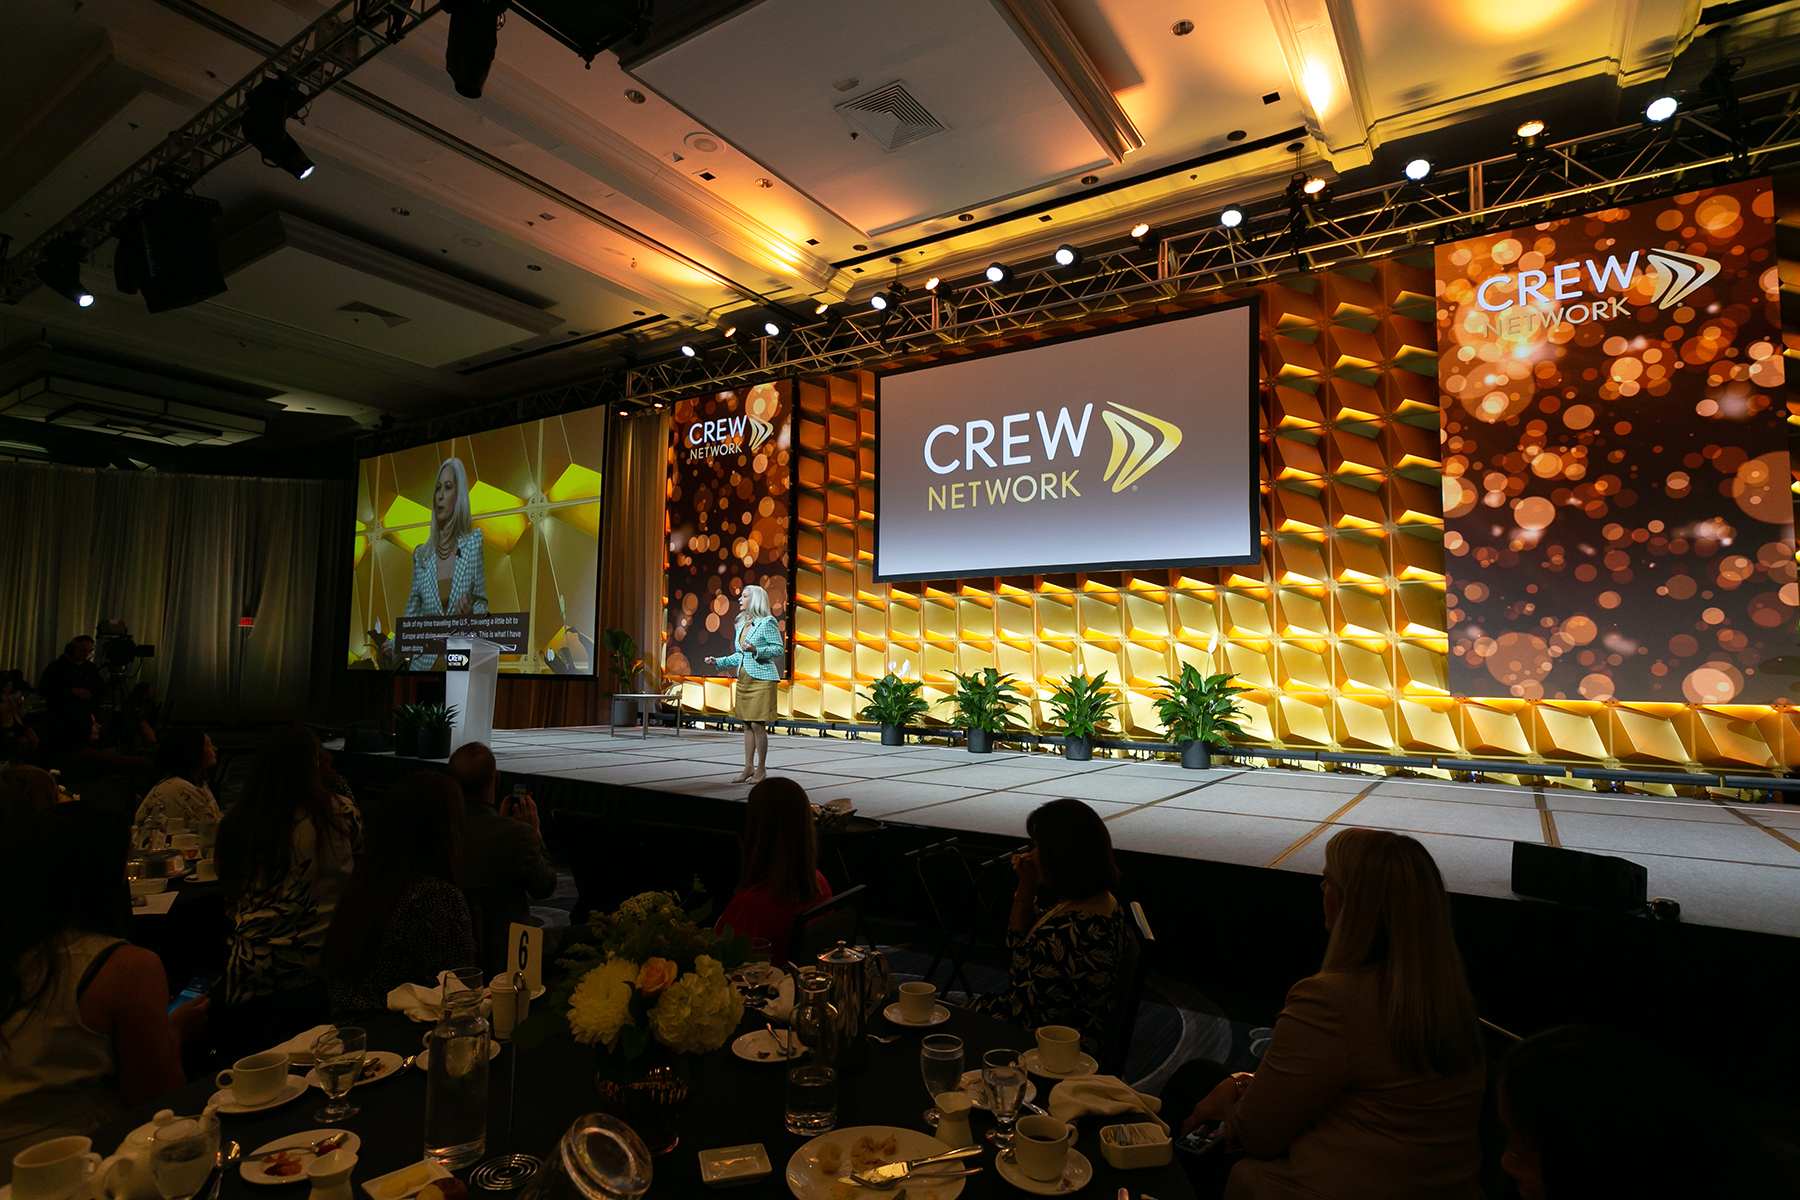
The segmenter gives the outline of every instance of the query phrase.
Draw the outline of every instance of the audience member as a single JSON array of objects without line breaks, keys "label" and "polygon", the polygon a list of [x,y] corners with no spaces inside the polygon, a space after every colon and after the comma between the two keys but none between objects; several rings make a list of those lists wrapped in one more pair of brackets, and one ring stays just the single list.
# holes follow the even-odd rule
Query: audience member
[{"label": "audience member", "polygon": [[[57,805],[61,798],[54,777],[42,769],[26,765],[13,765],[0,769],[0,829],[20,829],[19,838],[30,818]],[[10,836],[5,843],[16,844]]]},{"label": "audience member", "polygon": [[184,728],[166,732],[158,743],[153,775],[157,781],[138,808],[135,819],[140,822],[159,810],[163,816],[180,818],[190,823],[221,819],[222,813],[204,776],[216,763],[216,751],[208,735],[201,730]]},{"label": "audience member", "polygon": [[0,894],[7,915],[0,925],[0,1183],[10,1182],[12,1156],[32,1144],[61,1135],[86,1135],[129,1108],[184,1085],[180,1044],[205,1024],[207,1000],[194,1000],[171,1012],[163,965],[156,955],[125,940],[130,902],[125,880],[127,829],[118,818],[83,803],[57,805],[34,815],[24,837],[7,844],[15,856]]},{"label": "audience member", "polygon": [[1177,1118],[1188,1100],[1210,1086],[1183,1124],[1184,1132],[1209,1121],[1224,1121],[1241,1152],[1187,1159],[1199,1196],[1258,1197],[1325,1195],[1350,1199],[1398,1196],[1478,1200],[1480,1161],[1479,1123],[1485,1076],[1484,1055],[1476,1009],[1453,936],[1448,898],[1435,862],[1417,839],[1380,830],[1346,829],[1328,842],[1322,888],[1325,923],[1331,934],[1320,971],[1291,988],[1258,1071],[1229,1075],[1216,1063],[1193,1062],[1179,1070],[1164,1092],[1165,1112]]},{"label": "audience member", "polygon": [[542,842],[537,807],[530,795],[508,796],[496,810],[497,765],[489,747],[473,741],[458,748],[449,759],[448,768],[464,798],[461,838],[461,883],[475,933],[479,964],[488,977],[514,967],[507,940],[511,924],[535,925],[527,898],[547,899],[556,889],[556,872]]},{"label": "audience member", "polygon": [[[1084,1051],[1099,1056],[1108,1021],[1125,983],[1121,975],[1128,953],[1127,917],[1113,893],[1120,878],[1107,828],[1096,812],[1079,800],[1065,798],[1048,802],[1031,812],[1025,829],[1035,845],[1012,858],[1017,884],[1006,935],[1010,983],[1004,991],[975,997],[970,1007],[1030,1029],[1055,1024],[1079,1029]],[[1041,888],[1054,903],[1048,911],[1040,911],[1038,895]]]},{"label": "audience member", "polygon": [[774,964],[788,964],[793,922],[800,913],[833,895],[829,884],[817,868],[817,845],[812,807],[805,789],[789,778],[771,777],[756,784],[749,793],[738,887],[715,927],[742,936],[768,939]]},{"label": "audience member", "polygon": [[66,643],[63,654],[49,664],[42,673],[38,689],[45,701],[52,720],[60,724],[75,714],[91,715],[106,690],[105,680],[97,666],[91,661],[95,650],[95,640],[92,636],[80,635]]},{"label": "audience member", "polygon": [[349,883],[362,839],[362,817],[354,803],[327,788],[327,757],[313,731],[297,724],[273,730],[260,747],[240,797],[220,824],[216,851],[217,867],[229,901],[230,933],[223,996],[228,1009],[220,1013],[222,1043],[260,1049],[322,1019],[328,1007],[320,957],[332,917]]},{"label": "audience member", "polygon": [[31,697],[21,672],[15,670],[0,673],[0,762],[18,762],[28,756],[36,743],[36,733],[27,722],[28,705]]},{"label": "audience member", "polygon": [[324,948],[324,963],[333,1013],[385,1009],[387,992],[404,983],[434,985],[441,970],[477,965],[469,910],[460,887],[464,799],[453,780],[434,771],[411,774],[390,789],[370,826],[367,847],[357,863],[352,882],[336,910]]}]

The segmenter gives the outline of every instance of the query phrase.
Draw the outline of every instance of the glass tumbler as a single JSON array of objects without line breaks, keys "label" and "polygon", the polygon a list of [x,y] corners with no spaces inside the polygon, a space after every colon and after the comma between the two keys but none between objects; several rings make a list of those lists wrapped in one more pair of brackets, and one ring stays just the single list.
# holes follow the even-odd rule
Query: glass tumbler
[{"label": "glass tumbler", "polygon": [[810,1136],[831,1131],[837,1124],[838,1087],[837,1072],[833,1067],[807,1065],[792,1068],[788,1071],[784,1112],[786,1128],[792,1133]]},{"label": "glass tumbler", "polygon": [[965,1053],[962,1040],[955,1036],[939,1034],[925,1037],[922,1041],[920,1059],[922,1076],[932,1105],[924,1112],[927,1124],[935,1125],[937,1121],[936,1097],[941,1093],[959,1091],[965,1064]]}]

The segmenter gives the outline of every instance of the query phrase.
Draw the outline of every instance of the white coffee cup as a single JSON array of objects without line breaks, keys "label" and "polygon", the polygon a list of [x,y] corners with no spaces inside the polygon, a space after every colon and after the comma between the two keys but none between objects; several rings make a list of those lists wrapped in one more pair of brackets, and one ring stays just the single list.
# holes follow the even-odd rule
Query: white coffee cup
[{"label": "white coffee cup", "polygon": [[199,835],[195,833],[177,833],[169,839],[171,848],[182,852],[187,860],[191,862],[196,860],[200,857],[201,849],[201,840]]},{"label": "white coffee cup", "polygon": [[902,1018],[909,1023],[920,1024],[928,1022],[934,1014],[937,992],[934,985],[924,982],[904,982],[898,986],[898,1005]]},{"label": "white coffee cup", "polygon": [[1060,1180],[1076,1133],[1075,1128],[1051,1116],[1025,1116],[1016,1122],[1012,1146],[1013,1156],[1020,1170],[1031,1179],[1046,1182]]},{"label": "white coffee cup", "polygon": [[1035,1033],[1041,1067],[1048,1072],[1061,1075],[1073,1072],[1078,1066],[1081,1053],[1079,1031],[1069,1026],[1051,1025],[1039,1028]]},{"label": "white coffee cup", "polygon": [[91,1151],[91,1139],[79,1136],[66,1136],[45,1141],[20,1152],[13,1157],[12,1196],[17,1200],[64,1200],[83,1187],[102,1162],[102,1156]]},{"label": "white coffee cup", "polygon": [[287,1081],[288,1058],[284,1052],[265,1052],[237,1060],[230,1070],[219,1072],[216,1078],[217,1087],[230,1090],[233,1101],[242,1106],[250,1107],[266,1103],[279,1094]]},{"label": "white coffee cup", "polygon": [[199,882],[205,882],[214,881],[218,878],[215,860],[208,858],[201,858],[196,860],[194,864],[195,868],[193,878]]}]

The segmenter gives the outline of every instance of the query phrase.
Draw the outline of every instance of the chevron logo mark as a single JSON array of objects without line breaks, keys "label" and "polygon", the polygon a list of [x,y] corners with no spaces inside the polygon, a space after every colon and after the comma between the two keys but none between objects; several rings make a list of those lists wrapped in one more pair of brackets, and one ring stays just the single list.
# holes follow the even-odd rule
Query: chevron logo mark
[{"label": "chevron logo mark", "polygon": [[747,413],[750,429],[750,434],[747,446],[748,452],[754,452],[774,435],[774,425]]},{"label": "chevron logo mark", "polygon": [[1657,280],[1656,291],[1653,299],[1660,311],[1674,306],[1715,277],[1721,269],[1721,264],[1713,259],[1662,249],[1650,249],[1645,252],[1646,259],[1656,272]]},{"label": "chevron logo mark", "polygon": [[[1112,451],[1103,479],[1112,483],[1112,493],[1119,493],[1134,484],[1167,458],[1181,443],[1183,435],[1178,427],[1141,411],[1109,401],[1109,407],[1119,412],[1102,412],[1103,419],[1112,434]],[[1158,446],[1156,435],[1162,440]]]}]

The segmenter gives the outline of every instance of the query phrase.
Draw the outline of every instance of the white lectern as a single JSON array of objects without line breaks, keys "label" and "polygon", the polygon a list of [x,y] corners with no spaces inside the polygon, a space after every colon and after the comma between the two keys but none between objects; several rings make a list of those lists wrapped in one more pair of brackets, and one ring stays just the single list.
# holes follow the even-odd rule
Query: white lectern
[{"label": "white lectern", "polygon": [[484,639],[471,637],[446,638],[446,703],[455,707],[457,714],[452,730],[451,751],[469,742],[491,743],[492,724],[497,685],[497,666],[500,649],[497,645]]}]

